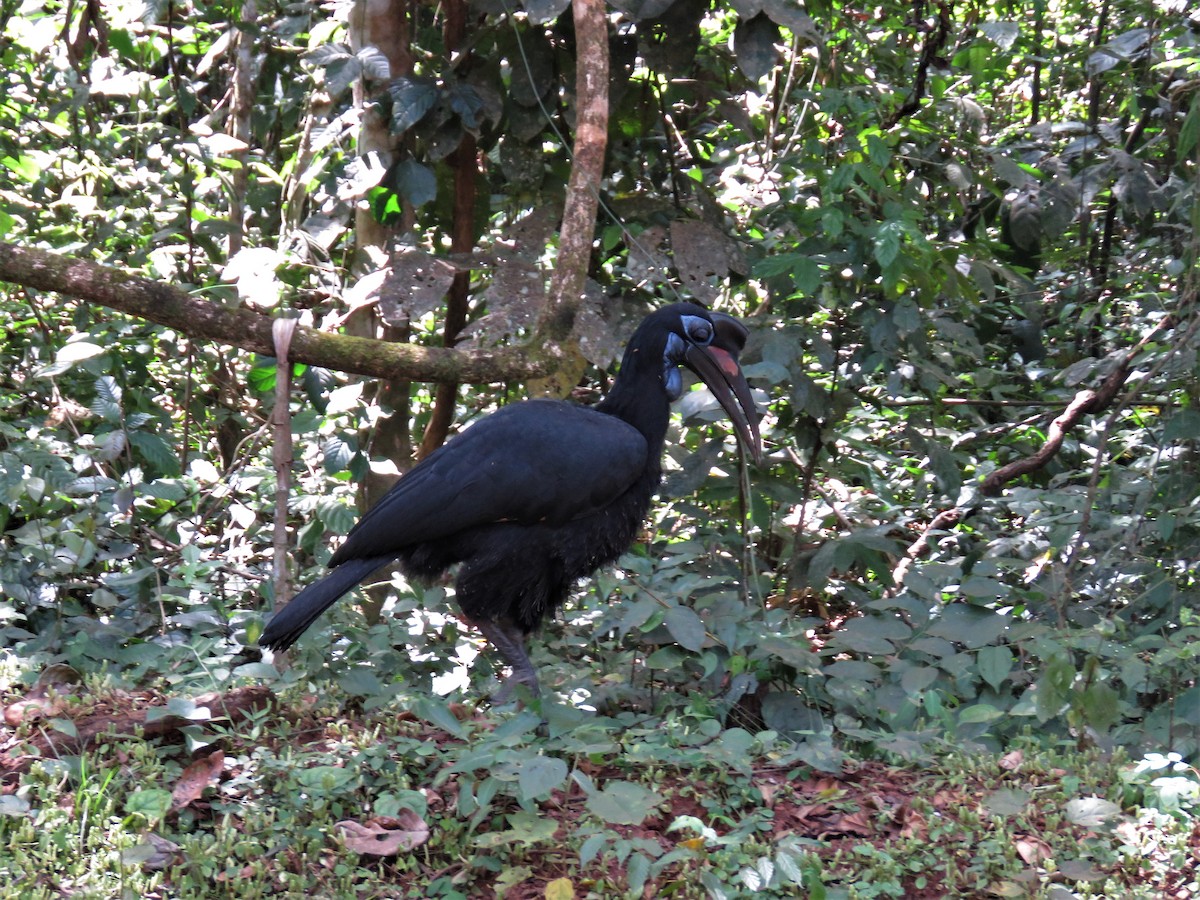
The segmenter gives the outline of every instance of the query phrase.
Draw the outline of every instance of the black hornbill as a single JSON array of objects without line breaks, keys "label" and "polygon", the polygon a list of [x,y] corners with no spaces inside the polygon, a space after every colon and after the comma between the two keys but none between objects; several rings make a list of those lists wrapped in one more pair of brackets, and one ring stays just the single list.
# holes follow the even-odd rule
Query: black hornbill
[{"label": "black hornbill", "polygon": [[625,350],[621,367],[606,398],[591,409],[544,398],[519,402],[490,414],[417,464],[362,517],[328,563],[333,571],[298,594],[268,624],[259,643],[274,650],[286,649],[336,600],[380,567],[396,561],[408,577],[429,581],[458,563],[455,598],[465,617],[475,624],[512,668],[512,675],[494,699],[504,703],[518,682],[537,694],[538,679],[524,647],[526,636],[563,602],[574,581],[617,559],[634,541],[661,478],[661,456],[669,419],[669,404],[683,393],[682,364],[699,375],[729,415],[739,439],[757,462],[762,452],[754,404],[737,360],[748,332],[737,319],[685,302],[654,311],[640,324]]}]

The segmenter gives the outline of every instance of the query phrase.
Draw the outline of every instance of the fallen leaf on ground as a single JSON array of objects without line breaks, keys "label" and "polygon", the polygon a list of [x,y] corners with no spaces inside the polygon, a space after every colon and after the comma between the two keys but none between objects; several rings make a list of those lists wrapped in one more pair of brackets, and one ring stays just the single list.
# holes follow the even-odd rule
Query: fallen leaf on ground
[{"label": "fallen leaf on ground", "polygon": [[429,827],[415,812],[403,811],[396,817],[377,817],[362,823],[351,820],[343,820],[334,827],[342,833],[342,841],[347,848],[359,854],[378,856],[393,856],[403,851],[411,850],[425,842],[429,836]]},{"label": "fallen leaf on ground", "polygon": [[199,799],[206,787],[217,782],[224,767],[224,751],[218,750],[208,756],[200,758],[187,767],[180,776],[172,792],[172,810],[182,809]]}]

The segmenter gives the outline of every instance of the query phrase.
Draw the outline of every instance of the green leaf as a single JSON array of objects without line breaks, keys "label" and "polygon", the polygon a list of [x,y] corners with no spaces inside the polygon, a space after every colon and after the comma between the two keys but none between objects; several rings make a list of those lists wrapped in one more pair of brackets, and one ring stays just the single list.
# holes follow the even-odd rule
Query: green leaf
[{"label": "green leaf", "polygon": [[786,664],[804,672],[816,672],[820,662],[819,657],[813,652],[805,641],[785,638],[777,635],[766,635],[757,641],[756,655],[765,653],[775,657]]},{"label": "green leaf", "polygon": [[1036,686],[1037,716],[1043,722],[1059,714],[1068,699],[1070,690],[1075,678],[1075,669],[1069,656],[1059,653],[1050,658],[1043,673]]},{"label": "green leaf", "polygon": [[701,619],[692,609],[681,606],[676,606],[668,609],[665,614],[664,623],[671,636],[681,646],[693,652],[697,652],[703,647],[706,635],[705,627]]},{"label": "green leaf", "polygon": [[416,702],[415,707],[416,714],[421,718],[455,737],[465,737],[465,731],[462,724],[454,715],[445,703],[432,697],[423,697]]},{"label": "green leaf", "polygon": [[629,892],[635,896],[641,896],[650,871],[650,859],[642,853],[633,853],[629,859],[626,869],[626,876]]},{"label": "green leaf", "polygon": [[655,794],[639,785],[630,782],[618,781],[609,781],[602,790],[588,797],[586,803],[587,807],[592,813],[610,824],[638,825],[653,812],[659,801]]},{"label": "green leaf", "polygon": [[389,93],[392,99],[392,129],[397,134],[402,134],[422,120],[438,101],[438,86],[431,79],[415,77],[401,77],[394,80],[389,87]]},{"label": "green leaf", "polygon": [[911,636],[911,628],[896,616],[875,614],[869,614],[849,621],[841,631],[835,634],[832,642],[859,653],[870,654],[889,654],[895,652],[896,648],[895,642],[904,640]]},{"label": "green leaf", "polygon": [[969,648],[981,647],[992,643],[1004,632],[1008,625],[1008,621],[1004,616],[984,608],[963,603],[955,603],[943,607],[927,629],[929,635],[962,644]]},{"label": "green leaf", "polygon": [[1001,711],[988,704],[977,704],[965,708],[958,714],[958,723],[963,724],[980,724],[996,720],[1003,715]]},{"label": "green leaf", "polygon": [[882,224],[878,227],[874,243],[874,257],[882,268],[887,269],[891,267],[898,257],[902,246],[903,228],[901,222],[891,221]]},{"label": "green leaf", "polygon": [[1180,127],[1175,150],[1178,159],[1188,158],[1200,139],[1200,92],[1196,92],[1192,98],[1190,108]]},{"label": "green leaf", "polygon": [[1120,815],[1122,809],[1116,803],[1094,796],[1087,798],[1073,799],[1066,804],[1065,813],[1067,820],[1075,825],[1091,829],[1099,828],[1112,819]]},{"label": "green leaf", "polygon": [[145,431],[131,431],[128,436],[130,443],[141,455],[148,462],[152,465],[159,474],[170,476],[179,475],[179,461],[172,447],[158,434]]},{"label": "green leaf", "polygon": [[605,833],[599,833],[591,836],[584,841],[580,849],[580,859],[579,864],[581,868],[587,867],[589,863],[596,859],[600,852],[609,841],[609,836]]},{"label": "green leaf", "polygon": [[769,18],[761,13],[746,21],[740,21],[735,30],[734,37],[734,48],[739,68],[753,82],[758,82],[763,78],[775,67],[778,57],[777,43],[780,39],[780,28]]},{"label": "green leaf", "polygon": [[0,166],[6,169],[19,178],[31,183],[36,182],[40,176],[42,169],[35,160],[27,156],[14,157],[10,156],[2,156],[0,160]]},{"label": "green leaf", "polygon": [[562,760],[555,757],[537,756],[523,762],[519,768],[518,782],[522,800],[533,800],[546,795],[566,781],[568,774],[567,764]]},{"label": "green leaf", "polygon": [[28,815],[31,810],[31,805],[27,799],[14,794],[8,794],[4,795],[0,795],[0,816],[17,817],[23,817]]},{"label": "green leaf", "polygon": [[324,765],[306,768],[299,771],[296,775],[297,782],[307,790],[311,792],[323,794],[334,794],[355,783],[359,777],[357,769],[349,766],[336,766]]},{"label": "green leaf", "polygon": [[999,690],[1001,686],[1010,674],[1014,661],[1014,657],[1011,651],[1006,647],[989,646],[981,648],[978,652],[976,659],[976,667],[984,681],[995,690]]},{"label": "green leaf", "polygon": [[406,159],[397,166],[395,172],[395,182],[398,193],[407,198],[416,208],[434,200],[437,194],[437,181],[433,170],[412,159]]},{"label": "green leaf", "polygon": [[125,812],[129,815],[139,815],[146,819],[153,826],[163,819],[172,807],[172,792],[159,788],[152,788],[135,792],[129,795],[125,804]]},{"label": "green leaf", "polygon": [[475,845],[483,847],[500,847],[509,844],[519,844],[525,846],[532,846],[553,839],[559,824],[554,818],[540,816],[532,812],[521,811],[508,816],[507,820],[510,826],[507,830],[480,835],[475,838]]},{"label": "green leaf", "polygon": [[329,474],[336,474],[346,470],[357,451],[356,447],[339,435],[333,435],[321,443],[324,470]]},{"label": "green leaf", "polygon": [[373,670],[362,666],[358,666],[347,671],[338,678],[338,685],[351,696],[370,697],[376,696],[383,692],[385,686]]},{"label": "green leaf", "polygon": [[906,694],[915,694],[925,690],[936,682],[939,675],[938,669],[931,666],[914,666],[905,671],[901,678],[901,685]]},{"label": "green leaf", "polygon": [[1007,51],[1011,49],[1020,34],[1020,26],[1018,22],[988,22],[980,23],[979,30],[984,36],[1002,50]]},{"label": "green leaf", "polygon": [[675,646],[663,646],[650,655],[645,661],[647,669],[671,670],[682,664],[685,658],[682,652]]},{"label": "green leaf", "polygon": [[1200,410],[1190,409],[1183,409],[1170,417],[1163,430],[1163,441],[1169,441],[1190,440],[1200,437]]},{"label": "green leaf", "polygon": [[818,710],[808,705],[804,698],[797,693],[791,692],[786,693],[771,691],[763,698],[762,707],[763,720],[767,727],[791,738],[795,739],[803,733],[820,733],[824,727],[822,718]]},{"label": "green leaf", "polygon": [[1077,702],[1086,723],[1103,735],[1107,732],[1121,719],[1120,696],[1117,691],[1105,682],[1097,682],[1089,685],[1082,693]]},{"label": "green leaf", "polygon": [[1005,788],[993,792],[984,798],[982,805],[989,814],[1004,817],[1011,817],[1019,815],[1025,810],[1029,803],[1031,796],[1028,791],[1011,788]]}]

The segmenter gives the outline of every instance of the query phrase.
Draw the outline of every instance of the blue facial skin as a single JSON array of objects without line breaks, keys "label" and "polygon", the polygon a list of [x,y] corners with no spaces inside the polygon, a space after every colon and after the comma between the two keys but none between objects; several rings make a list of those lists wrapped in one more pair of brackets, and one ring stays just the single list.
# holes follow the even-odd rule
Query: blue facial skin
[{"label": "blue facial skin", "polygon": [[[668,337],[664,352],[663,384],[670,401],[678,400],[683,390],[683,380],[678,364],[683,358],[687,347],[685,342],[679,335],[672,333]],[[685,330],[694,344],[706,347],[713,340],[713,328],[709,322],[699,317],[684,315],[682,319]]]}]

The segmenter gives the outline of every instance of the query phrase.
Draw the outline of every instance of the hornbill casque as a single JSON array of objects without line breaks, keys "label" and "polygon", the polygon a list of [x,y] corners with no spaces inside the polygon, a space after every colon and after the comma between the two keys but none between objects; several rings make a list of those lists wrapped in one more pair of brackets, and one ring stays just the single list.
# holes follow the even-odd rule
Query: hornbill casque
[{"label": "hornbill casque", "polygon": [[538,694],[538,680],[525,648],[526,637],[562,603],[574,582],[616,559],[634,542],[661,479],[661,457],[669,420],[669,404],[683,394],[682,364],[701,378],[732,420],[736,434],[756,462],[761,461],[762,449],[754,403],[737,359],[749,333],[739,320],[686,302],[655,310],[641,322],[626,347],[619,372],[606,398],[590,409],[562,401],[537,399],[513,403],[483,418],[414,466],[361,518],[329,561],[331,572],[296,595],[266,626],[259,645],[275,650],[288,649],[329,605],[381,567],[395,562],[408,577],[428,582],[458,564],[455,598],[465,617],[494,645],[513,672],[493,700],[507,702],[518,683]]}]

